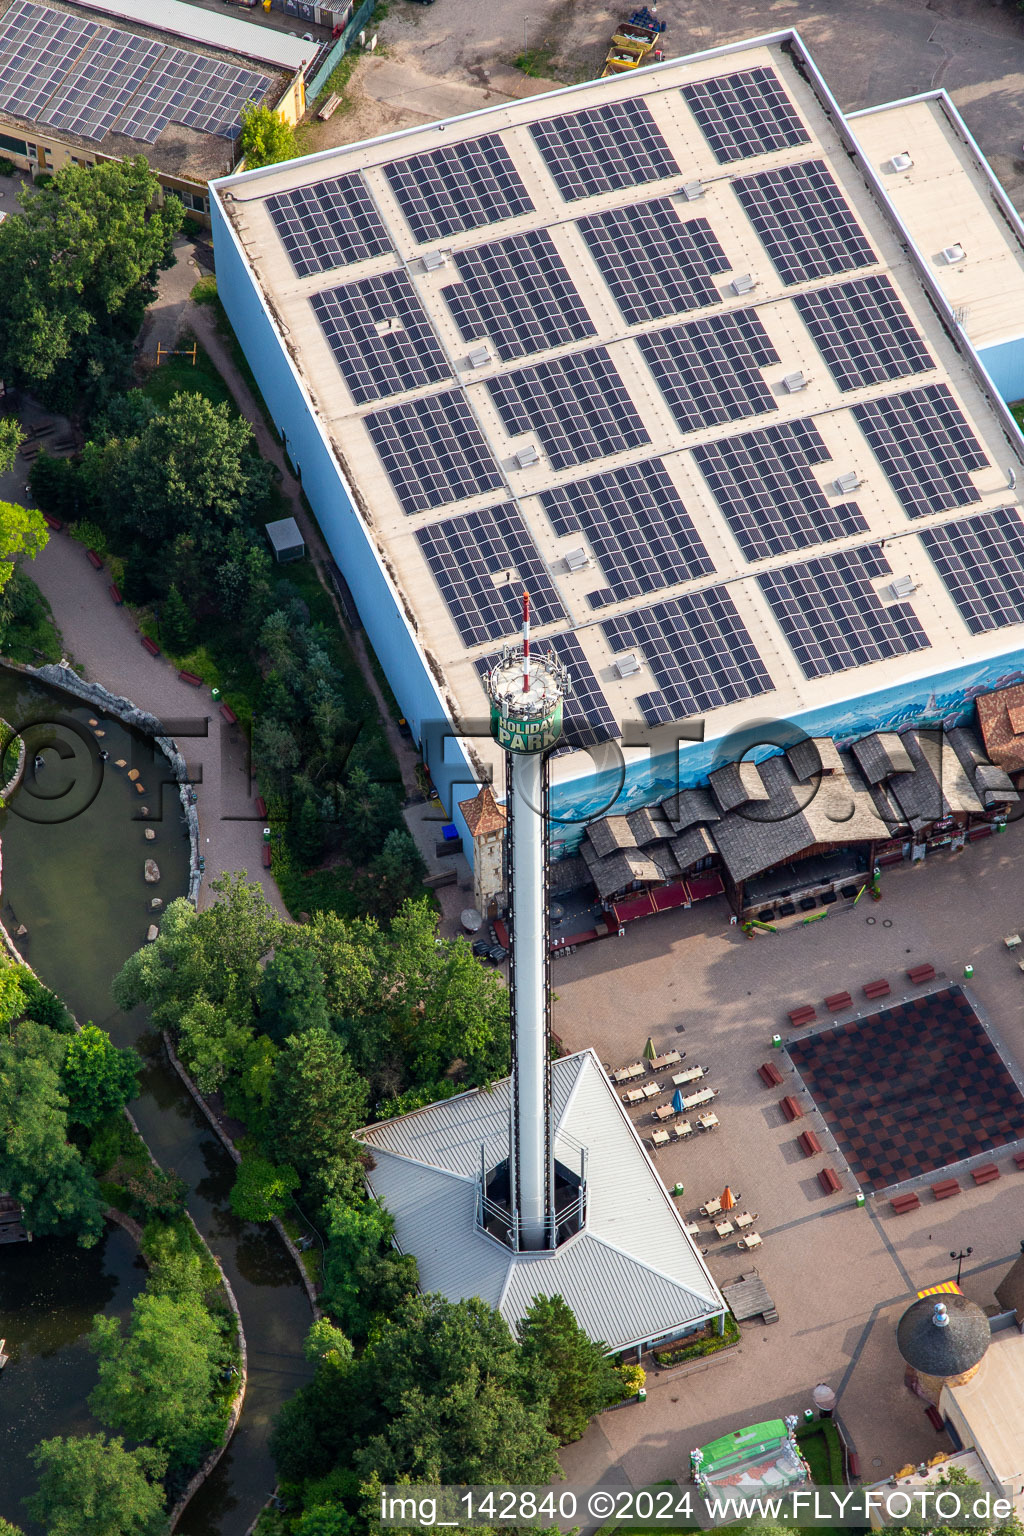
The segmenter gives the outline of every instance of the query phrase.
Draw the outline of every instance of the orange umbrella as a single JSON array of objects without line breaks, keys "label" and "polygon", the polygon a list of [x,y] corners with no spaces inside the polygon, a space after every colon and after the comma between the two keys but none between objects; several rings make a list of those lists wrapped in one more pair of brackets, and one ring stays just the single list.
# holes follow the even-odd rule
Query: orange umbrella
[{"label": "orange umbrella", "polygon": [[730,1187],[727,1186],[724,1191],[720,1199],[720,1203],[723,1210],[729,1210],[735,1207],[736,1203],[736,1199]]}]

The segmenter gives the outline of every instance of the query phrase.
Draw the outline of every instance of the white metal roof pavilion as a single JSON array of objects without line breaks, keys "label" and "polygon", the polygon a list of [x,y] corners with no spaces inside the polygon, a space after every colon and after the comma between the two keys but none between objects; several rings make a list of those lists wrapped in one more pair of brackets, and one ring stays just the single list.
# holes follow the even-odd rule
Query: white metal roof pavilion
[{"label": "white metal roof pavilion", "polygon": [[488,1167],[507,1154],[509,1137],[509,1079],[495,1084],[491,1092],[474,1090],[357,1133],[373,1154],[375,1166],[366,1176],[372,1192],[394,1216],[398,1245],[417,1257],[421,1288],[455,1300],[477,1296],[501,1312],[512,1329],[537,1294],[562,1294],[588,1335],[615,1350],[680,1334],[724,1313],[726,1304],[594,1053],[586,1050],[551,1064],[555,1156],[569,1167],[579,1166],[581,1147],[588,1149],[588,1220],[584,1230],[552,1253],[516,1253],[479,1229],[476,1218],[482,1144]]}]

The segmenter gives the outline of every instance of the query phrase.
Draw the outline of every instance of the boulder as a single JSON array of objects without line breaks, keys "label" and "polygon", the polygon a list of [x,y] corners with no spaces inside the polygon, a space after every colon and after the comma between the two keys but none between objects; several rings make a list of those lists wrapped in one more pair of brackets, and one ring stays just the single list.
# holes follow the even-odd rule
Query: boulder
[{"label": "boulder", "polygon": [[147,841],[154,841],[156,838],[156,832],[151,828],[146,828],[144,831],[144,836]]},{"label": "boulder", "polygon": [[145,789],[141,782],[136,782],[135,786],[137,793],[141,794],[145,793]]},{"label": "boulder", "polygon": [[146,883],[157,883],[161,879],[159,868],[155,860],[151,859],[145,860],[144,876]]},{"label": "boulder", "polygon": [[115,760],[115,767],[120,769],[127,767],[126,760],[122,759]]},{"label": "boulder", "polygon": [[24,924],[20,924],[16,930],[16,937],[20,938],[24,938],[28,936],[28,929]]},{"label": "boulder", "polygon": [[155,924],[151,924],[147,930],[147,934],[146,936],[147,942],[152,942],[156,940],[159,934],[159,927]]},{"label": "boulder", "polygon": [[162,910],[164,903],[162,898],[155,897],[151,899],[149,904],[151,910],[156,911]]},{"label": "boulder", "polygon": [[97,738],[104,738],[106,733],[104,729],[100,728],[95,728],[94,733]]},{"label": "boulder", "polygon": [[129,770],[127,777],[133,781],[137,780],[140,776],[139,770],[133,768]]}]

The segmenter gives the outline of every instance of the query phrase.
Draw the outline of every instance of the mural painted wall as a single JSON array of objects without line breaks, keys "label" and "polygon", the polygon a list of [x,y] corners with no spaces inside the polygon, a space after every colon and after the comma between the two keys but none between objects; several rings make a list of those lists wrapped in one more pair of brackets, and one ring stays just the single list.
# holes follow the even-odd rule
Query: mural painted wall
[{"label": "mural painted wall", "polygon": [[899,731],[912,727],[947,727],[974,723],[974,700],[978,695],[1024,681],[1024,648],[806,713],[780,723],[752,716],[748,729],[701,743],[683,743],[677,751],[597,774],[582,770],[579,778],[552,785],[552,854],[556,859],[576,852],[588,821],[605,815],[625,813],[662,800],[681,789],[705,783],[710,770],[746,755],[757,762],[806,737],[831,736],[840,748],[873,731]]},{"label": "mural painted wall", "polygon": [[979,350],[978,354],[1003,400],[1009,403],[1024,399],[1024,338],[1017,338],[991,347]]}]

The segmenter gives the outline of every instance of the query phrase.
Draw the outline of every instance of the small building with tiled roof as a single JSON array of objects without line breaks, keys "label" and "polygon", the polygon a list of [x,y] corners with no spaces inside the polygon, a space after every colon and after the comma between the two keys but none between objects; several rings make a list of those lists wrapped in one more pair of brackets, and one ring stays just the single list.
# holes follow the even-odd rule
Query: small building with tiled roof
[{"label": "small building with tiled roof", "polygon": [[1018,683],[990,693],[980,695],[976,700],[978,726],[987,756],[995,764],[1011,774],[1024,770],[1024,684]]}]

